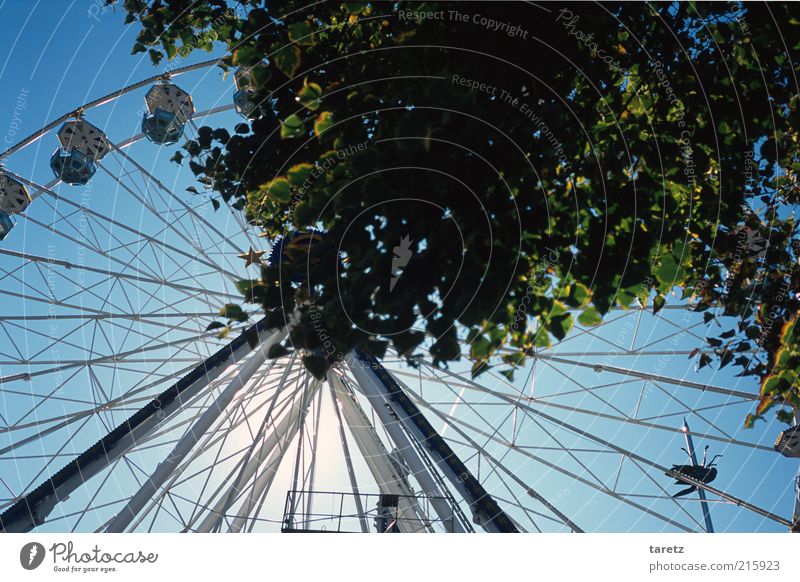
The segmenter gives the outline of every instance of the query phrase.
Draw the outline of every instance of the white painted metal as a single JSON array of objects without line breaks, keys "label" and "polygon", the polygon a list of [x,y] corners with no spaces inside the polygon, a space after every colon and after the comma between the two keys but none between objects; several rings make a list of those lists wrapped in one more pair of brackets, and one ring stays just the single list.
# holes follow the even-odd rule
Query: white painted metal
[{"label": "white painted metal", "polygon": [[367,533],[370,531],[360,494],[356,472],[352,460],[351,452],[345,430],[345,422],[342,415],[341,406],[337,399],[336,393],[332,383],[329,378],[328,383],[333,406],[337,421],[337,426],[349,480],[354,497],[355,505],[359,518],[362,533]]},{"label": "white painted metal", "polygon": [[463,532],[464,530],[460,522],[455,517],[455,509],[446,502],[444,493],[439,485],[433,478],[429,469],[417,453],[403,427],[390,411],[388,403],[384,397],[380,383],[372,371],[367,369],[360,360],[352,354],[347,354],[346,359],[349,370],[356,381],[358,388],[367,399],[404,460],[430,500],[431,504],[439,517],[445,523],[453,523],[453,532]]},{"label": "white painted metal", "polygon": [[[216,378],[223,374],[227,368],[219,366],[210,370],[201,378],[186,388],[182,393],[182,398],[164,404],[160,409],[160,413],[150,417],[117,441],[113,448],[107,448],[104,454],[83,467],[80,472],[60,484],[54,492],[45,499],[43,503],[35,508],[31,508],[33,523],[19,522],[5,527],[8,532],[24,532],[43,522],[60,500],[68,498],[71,493],[83,485],[144,439],[158,426],[164,422],[180,409],[184,402],[194,396]],[[273,345],[285,336],[280,332],[265,332],[259,337],[265,346]],[[251,349],[246,343],[241,349],[232,352],[231,363],[246,356]]]},{"label": "white painted metal", "polygon": [[224,410],[239,390],[243,389],[251,378],[266,360],[270,348],[281,341],[286,335],[285,330],[271,334],[265,341],[260,344],[214,403],[197,420],[192,427],[175,446],[167,459],[160,464],[152,475],[111,522],[107,528],[107,532],[122,532],[142,509],[150,497],[163,485],[179,462],[186,456]]},{"label": "white painted metal", "polygon": [[57,136],[63,148],[68,150],[75,149],[84,152],[96,160],[100,160],[110,151],[111,147],[110,143],[101,130],[84,119],[80,118],[79,119],[69,120],[58,130]]},{"label": "white painted metal", "polygon": [[149,113],[153,113],[159,109],[175,114],[176,118],[179,123],[184,123],[191,118],[195,110],[190,94],[172,83],[167,82],[163,82],[155,85],[145,94],[145,102]]},{"label": "white painted metal", "polygon": [[[235,502],[248,482],[255,476],[261,466],[265,468],[261,471],[269,471],[271,466],[269,462],[264,463],[278,445],[282,457],[289,441],[293,438],[297,428],[296,418],[300,415],[302,408],[300,401],[295,401],[292,405],[288,414],[284,415],[276,425],[270,417],[273,409],[272,404],[265,416],[265,421],[271,430],[255,453],[226,491],[217,501],[203,520],[194,531],[201,532],[209,532],[218,529],[224,516]],[[286,380],[292,369],[292,358],[283,373],[277,388],[278,392],[285,390]],[[256,442],[262,436],[260,431],[256,438]]]},{"label": "white painted metal", "polygon": [[14,179],[5,172],[0,169],[0,212],[4,212],[10,214],[14,214],[22,212],[26,209],[31,201],[31,198],[26,187],[20,182]]},{"label": "white painted metal", "polygon": [[260,498],[269,490],[279,466],[291,440],[305,420],[309,404],[316,395],[321,385],[319,381],[313,380],[307,390],[296,403],[298,407],[295,413],[288,415],[292,423],[281,433],[283,437],[277,450],[273,450],[262,471],[251,488],[244,497],[244,501],[236,515],[232,520],[229,528],[229,532],[240,532],[246,524],[246,520],[250,517]]},{"label": "white painted metal", "polygon": [[407,480],[407,475],[392,458],[380,439],[360,405],[335,372],[329,371],[328,380],[334,391],[339,408],[361,454],[378,486],[381,493],[400,496],[398,514],[403,520],[397,523],[401,531],[407,533],[420,532],[428,530],[424,513],[414,499],[414,494]]},{"label": "white painted metal", "polygon": [[[274,395],[270,402],[270,410],[274,407],[280,391],[276,389],[275,384],[268,381],[271,370],[280,367],[274,359],[262,367],[250,390],[245,393],[238,394],[224,414],[197,445],[192,452],[173,473],[169,480],[129,527],[129,531],[138,531],[142,522],[153,515],[151,511],[164,503],[164,499],[169,496],[173,489],[180,485],[180,479],[190,479],[184,475],[197,467],[192,464],[204,457],[210,448],[219,447],[219,453],[223,444],[231,434],[247,422],[248,418],[244,410],[257,415],[264,403],[253,406],[249,406],[265,389],[274,391]],[[203,486],[196,500],[195,512],[183,525],[182,531],[189,531],[208,506],[201,498]],[[163,435],[153,435],[148,439],[156,442],[171,431],[178,432],[193,419],[189,418],[178,424],[166,428]],[[201,399],[203,395],[199,395],[192,401],[185,401],[184,407],[202,406]],[[206,485],[215,471],[212,466],[207,472]],[[290,403],[279,406],[278,414],[283,413],[288,407]],[[237,372],[234,368],[227,376],[231,376]],[[217,383],[221,384],[224,380]]]}]

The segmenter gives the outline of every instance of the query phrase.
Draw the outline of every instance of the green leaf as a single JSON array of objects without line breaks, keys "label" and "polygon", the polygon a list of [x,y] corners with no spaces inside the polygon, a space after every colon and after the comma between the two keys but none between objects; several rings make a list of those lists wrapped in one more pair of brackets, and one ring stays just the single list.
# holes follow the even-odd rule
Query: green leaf
[{"label": "green leaf", "polygon": [[664,306],[666,302],[665,296],[663,294],[659,294],[654,298],[653,303],[653,315],[657,314]]},{"label": "green leaf", "polygon": [[344,5],[348,13],[353,14],[358,14],[365,10],[369,3],[365,1],[352,1],[350,2],[345,2]]},{"label": "green leaf", "polygon": [[384,358],[388,345],[388,341],[378,340],[367,340],[365,348],[368,353],[379,359]]},{"label": "green leaf", "polygon": [[460,346],[454,333],[444,335],[433,344],[430,346],[430,352],[434,359],[434,362],[456,360],[460,354]]},{"label": "green leaf", "polygon": [[573,307],[580,307],[584,305],[590,294],[588,287],[578,282],[574,282],[570,287],[568,296],[566,300],[567,304]]},{"label": "green leaf", "polygon": [[756,420],[766,420],[760,415],[748,414],[745,420],[744,427],[747,429],[753,428],[754,424],[755,424]]},{"label": "green leaf", "polygon": [[549,335],[542,330],[538,330],[534,343],[535,347],[544,348],[548,348],[552,347],[549,337]]},{"label": "green leaf", "polygon": [[237,287],[242,293],[246,302],[251,303],[263,304],[263,302],[267,292],[267,287],[261,280],[242,280],[237,282]]},{"label": "green leaf", "polygon": [[470,357],[473,359],[482,359],[488,357],[490,349],[490,341],[484,336],[482,335],[475,338],[470,347]]},{"label": "green leaf", "polygon": [[786,409],[781,409],[776,412],[776,416],[779,421],[786,424],[790,425],[794,424],[794,415],[793,411]]},{"label": "green leaf", "polygon": [[300,65],[301,53],[300,49],[295,45],[287,45],[278,50],[273,56],[273,61],[276,67],[289,78],[293,78]]},{"label": "green leaf", "polygon": [[399,354],[404,357],[410,356],[417,347],[421,344],[425,337],[424,332],[406,331],[392,336],[392,343]]},{"label": "green leaf", "polygon": [[314,355],[307,355],[302,358],[302,361],[307,370],[318,380],[324,380],[327,371],[329,367],[329,364],[326,358]]},{"label": "green leaf", "polygon": [[177,56],[178,52],[177,47],[172,43],[170,43],[163,39],[162,43],[166,52],[168,59],[171,60]]},{"label": "green leaf", "polygon": [[320,99],[322,95],[322,88],[316,83],[306,83],[297,93],[297,100],[305,107],[311,111],[316,111],[320,106]]},{"label": "green leaf", "polygon": [[265,86],[272,78],[272,70],[261,61],[249,70],[251,80],[255,89],[259,89]]},{"label": "green leaf", "polygon": [[760,400],[756,410],[756,415],[761,416],[773,406],[775,405],[775,400],[771,397],[765,397]]},{"label": "green leaf", "polygon": [[507,378],[510,382],[514,382],[514,369],[510,369],[506,370],[503,370],[499,372],[502,375]]},{"label": "green leaf", "polygon": [[771,375],[767,376],[762,380],[760,391],[761,396],[765,397],[772,396],[776,394],[780,385],[781,381],[780,375],[776,374]]},{"label": "green leaf", "polygon": [[314,221],[314,212],[310,205],[305,200],[296,206],[294,210],[294,224],[299,228],[311,225]]},{"label": "green leaf", "polygon": [[215,329],[219,329],[227,326],[223,323],[218,321],[213,321],[207,326],[206,331],[211,331]]},{"label": "green leaf", "polygon": [[303,135],[305,130],[304,122],[302,118],[295,114],[293,114],[284,119],[281,125],[281,132],[280,134],[282,139],[286,139],[299,137]]},{"label": "green leaf", "polygon": [[287,355],[291,352],[282,344],[278,343],[270,347],[267,357],[270,359],[276,359]]},{"label": "green leaf", "polygon": [[623,307],[626,308],[630,307],[636,300],[638,296],[635,288],[627,288],[627,289],[623,289],[618,293],[617,298],[618,303]]},{"label": "green leaf", "polygon": [[227,304],[220,309],[220,315],[232,321],[243,322],[248,320],[249,316],[243,311],[242,307],[236,304]]},{"label": "green leaf", "polygon": [[473,365],[471,369],[471,376],[473,379],[485,372],[490,368],[486,360],[479,360],[481,361],[476,361]]},{"label": "green leaf", "polygon": [[585,308],[582,312],[578,317],[578,321],[581,325],[589,327],[598,325],[602,322],[602,318],[597,311],[593,306],[588,306],[590,307]]},{"label": "green leaf", "polygon": [[249,296],[252,292],[253,286],[261,282],[258,280],[240,280],[236,282],[236,286],[239,291],[245,296]]},{"label": "green leaf", "polygon": [[287,173],[288,178],[292,185],[296,187],[300,188],[310,175],[314,168],[313,164],[305,163],[301,163],[290,167]]},{"label": "green leaf", "polygon": [[545,326],[550,333],[559,340],[563,340],[571,329],[573,325],[573,319],[572,314],[568,313],[560,315],[554,317],[550,317]]},{"label": "green leaf", "polygon": [[262,61],[263,57],[263,52],[259,50],[256,46],[250,45],[244,45],[233,52],[233,60],[234,64],[243,67],[251,67]]},{"label": "green leaf", "polygon": [[302,22],[295,23],[288,25],[288,33],[289,39],[297,45],[304,46],[314,46],[314,39],[310,25],[306,20]]},{"label": "green leaf", "polygon": [[671,285],[677,285],[681,283],[682,275],[682,270],[674,256],[670,254],[662,257],[660,266],[656,271],[656,275],[660,282]]},{"label": "green leaf", "polygon": [[745,332],[746,336],[750,339],[755,339],[759,337],[760,333],[760,328],[755,325],[751,325],[746,328]]},{"label": "green leaf", "polygon": [[164,55],[161,52],[151,48],[148,52],[153,65],[158,66]]},{"label": "green leaf", "polygon": [[504,343],[507,336],[507,330],[503,326],[493,325],[488,330],[490,339],[494,345],[501,345]]},{"label": "green leaf", "polygon": [[720,363],[719,367],[722,368],[729,364],[734,359],[735,353],[730,350],[726,349],[722,351],[720,358]]},{"label": "green leaf", "polygon": [[223,144],[227,144],[230,139],[230,133],[224,128],[218,128],[213,130],[211,135],[213,139],[218,141]]},{"label": "green leaf", "polygon": [[321,139],[323,135],[329,128],[333,126],[334,122],[332,113],[328,111],[324,111],[319,114],[316,119],[314,123],[314,132],[317,137]]},{"label": "green leaf", "polygon": [[283,204],[289,203],[291,200],[291,188],[289,180],[284,177],[279,177],[261,186],[260,190],[266,193],[268,197],[278,203]]}]

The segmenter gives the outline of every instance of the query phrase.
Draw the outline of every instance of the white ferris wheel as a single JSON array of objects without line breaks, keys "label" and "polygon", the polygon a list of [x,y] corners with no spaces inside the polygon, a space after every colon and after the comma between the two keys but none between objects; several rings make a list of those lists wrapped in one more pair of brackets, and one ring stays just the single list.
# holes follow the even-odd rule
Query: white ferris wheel
[{"label": "white ferris wheel", "polygon": [[[677,301],[655,315],[644,306],[612,310],[599,327],[577,328],[565,340],[536,352],[511,380],[492,369],[472,380],[467,361],[439,369],[421,355],[413,367],[391,353],[381,362],[354,351],[319,381],[307,372],[297,355],[268,359],[269,348],[285,338],[285,330],[267,330],[256,310],[226,338],[211,326],[223,304],[242,301],[236,282],[248,278],[249,265],[239,257],[270,250],[241,212],[226,205],[215,211],[206,199],[175,186],[181,181],[141,158],[197,133],[197,122],[233,111],[253,115],[246,75],[238,75],[234,102],[205,109],[176,84],[182,75],[214,66],[211,60],[136,83],[60,117],[4,153],[0,189],[0,527],[4,531],[220,531],[493,532],[516,531],[781,531],[795,522],[795,468],[796,436],[778,425],[746,431],[740,425],[757,398],[757,387],[728,373],[696,369],[687,356],[705,340],[703,318]],[[96,110],[114,107],[114,115],[130,115],[116,103],[130,94],[146,101],[141,132],[134,135],[109,135],[91,121]],[[26,149],[55,145],[50,165],[55,177],[46,182],[16,168],[15,161]],[[779,453],[773,443],[780,432],[785,440]]]}]

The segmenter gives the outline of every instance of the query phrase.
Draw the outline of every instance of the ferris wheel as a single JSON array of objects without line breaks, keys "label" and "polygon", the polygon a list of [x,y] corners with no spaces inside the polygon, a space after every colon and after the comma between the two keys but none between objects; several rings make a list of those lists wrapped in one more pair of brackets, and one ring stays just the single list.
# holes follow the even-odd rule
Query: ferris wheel
[{"label": "ferris wheel", "polygon": [[[175,82],[181,75],[214,66],[210,60],[133,84],[58,118],[2,154],[0,186],[0,529],[10,532],[135,531],[349,531],[364,532],[711,531],[784,530],[796,522],[795,457],[799,456],[796,430],[776,426],[746,432],[740,425],[759,394],[757,387],[727,372],[695,368],[689,357],[704,343],[704,317],[677,301],[655,314],[642,304],[611,311],[599,326],[580,326],[558,344],[537,350],[509,376],[499,365],[472,379],[468,361],[437,368],[423,353],[410,364],[391,352],[380,362],[358,351],[346,355],[320,380],[309,374],[296,354],[270,359],[270,348],[285,338],[286,330],[268,329],[256,311],[243,314],[226,337],[213,325],[223,305],[242,302],[237,282],[248,278],[273,246],[248,225],[242,212],[223,204],[216,212],[208,199],[182,191],[181,179],[142,159],[197,133],[197,121],[235,111],[248,118],[259,115],[246,71],[236,73],[233,102],[205,109]],[[145,104],[140,134],[111,136],[91,121],[94,111],[129,95],[140,95]],[[48,162],[54,178],[45,182],[15,169],[15,160],[25,149],[48,142],[57,147]]]}]

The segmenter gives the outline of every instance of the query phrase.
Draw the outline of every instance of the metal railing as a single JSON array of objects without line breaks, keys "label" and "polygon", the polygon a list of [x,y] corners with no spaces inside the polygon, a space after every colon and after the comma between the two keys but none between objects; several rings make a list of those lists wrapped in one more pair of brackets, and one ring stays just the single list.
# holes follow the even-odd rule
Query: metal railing
[{"label": "metal railing", "polygon": [[[431,506],[432,498],[421,493],[412,496],[391,494],[296,490],[290,490],[287,494],[281,531],[287,533],[316,532],[343,533],[364,533],[365,526],[373,533],[451,532],[453,528],[454,515],[445,520],[439,518]],[[363,513],[358,510],[359,506],[364,508]]]}]

